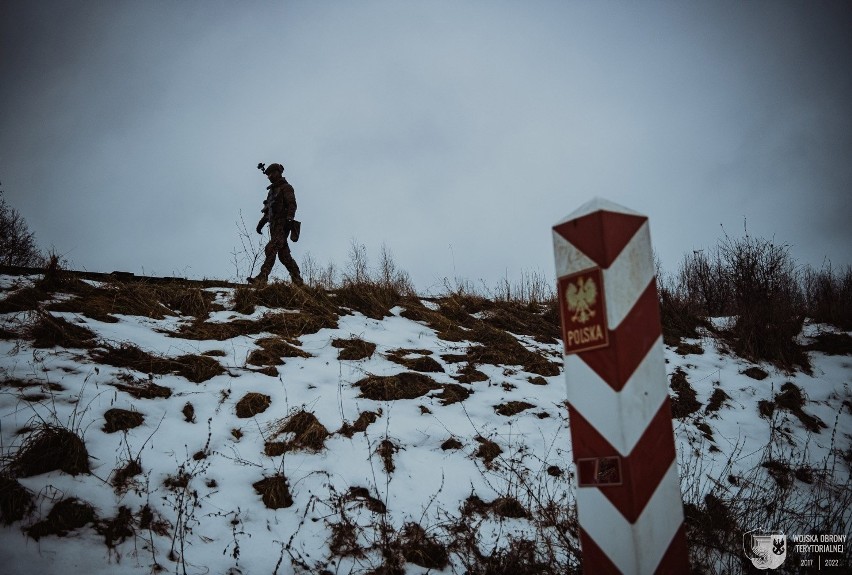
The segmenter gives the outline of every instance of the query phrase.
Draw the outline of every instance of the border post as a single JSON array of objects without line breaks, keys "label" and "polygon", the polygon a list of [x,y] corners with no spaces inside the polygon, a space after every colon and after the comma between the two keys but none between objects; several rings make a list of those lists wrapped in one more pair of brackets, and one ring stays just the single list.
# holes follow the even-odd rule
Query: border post
[{"label": "border post", "polygon": [[584,573],[594,574],[682,574],[690,571],[664,357],[654,264],[647,217],[603,199],[593,199],[553,227],[554,252],[564,347],[564,362],[571,438],[578,485],[576,495]]}]

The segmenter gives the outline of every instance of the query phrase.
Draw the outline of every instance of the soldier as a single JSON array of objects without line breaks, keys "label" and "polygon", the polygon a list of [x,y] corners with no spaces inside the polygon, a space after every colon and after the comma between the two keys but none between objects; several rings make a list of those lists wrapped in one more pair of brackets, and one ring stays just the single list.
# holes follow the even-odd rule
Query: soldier
[{"label": "soldier", "polygon": [[[265,284],[275,262],[276,254],[290,274],[292,283],[299,285],[304,285],[298,265],[291,255],[287,240],[288,235],[296,224],[294,222],[297,207],[294,189],[283,176],[284,169],[281,164],[274,163],[263,170],[271,183],[267,188],[268,192],[267,198],[264,202],[263,215],[256,228],[257,233],[261,234],[264,225],[269,222],[271,239],[265,248],[265,259],[257,276],[253,278],[248,277],[248,283],[258,285]],[[262,165],[257,166],[262,169]]]}]

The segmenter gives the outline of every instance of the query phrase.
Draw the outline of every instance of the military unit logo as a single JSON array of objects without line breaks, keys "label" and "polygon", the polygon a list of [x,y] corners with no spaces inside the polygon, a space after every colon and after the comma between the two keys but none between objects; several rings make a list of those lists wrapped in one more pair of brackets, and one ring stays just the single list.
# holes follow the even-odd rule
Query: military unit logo
[{"label": "military unit logo", "polygon": [[761,529],[755,529],[743,534],[743,547],[746,555],[758,570],[777,569],[785,561],[787,547],[785,534]]}]

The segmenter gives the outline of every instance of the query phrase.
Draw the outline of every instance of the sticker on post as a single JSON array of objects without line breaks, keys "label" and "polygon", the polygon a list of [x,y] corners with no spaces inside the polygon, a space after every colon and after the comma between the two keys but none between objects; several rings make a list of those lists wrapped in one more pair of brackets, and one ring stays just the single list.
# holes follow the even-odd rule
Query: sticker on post
[{"label": "sticker on post", "polygon": [[599,348],[609,345],[602,271],[599,267],[559,278],[558,285],[564,346],[566,354],[572,354]]},{"label": "sticker on post", "polygon": [[621,465],[621,458],[617,456],[607,456],[609,457],[589,458],[583,458],[576,461],[578,481],[578,487],[607,486],[617,486],[623,484]]}]

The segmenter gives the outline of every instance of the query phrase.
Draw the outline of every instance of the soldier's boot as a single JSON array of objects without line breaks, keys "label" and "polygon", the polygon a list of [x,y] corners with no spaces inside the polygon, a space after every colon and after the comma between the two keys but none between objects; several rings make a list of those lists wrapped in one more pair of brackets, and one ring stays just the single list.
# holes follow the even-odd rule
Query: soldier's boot
[{"label": "soldier's boot", "polygon": [[295,261],[291,260],[292,261],[286,263],[285,265],[291,277],[291,282],[295,285],[299,286],[303,286],[304,282],[301,276],[298,266]]},{"label": "soldier's boot", "polygon": [[251,285],[260,287],[266,285],[268,277],[262,273],[255,277],[247,277],[247,283]]}]

